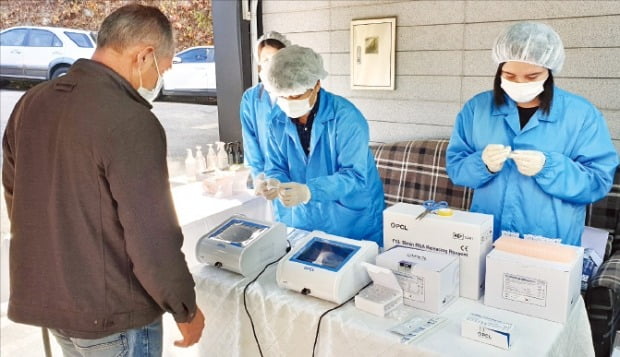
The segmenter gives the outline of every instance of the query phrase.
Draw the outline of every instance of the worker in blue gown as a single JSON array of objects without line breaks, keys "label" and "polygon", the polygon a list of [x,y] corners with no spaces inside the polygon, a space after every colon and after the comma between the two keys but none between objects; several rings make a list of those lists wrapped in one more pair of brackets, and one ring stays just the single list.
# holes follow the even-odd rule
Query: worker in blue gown
[{"label": "worker in blue gown", "polygon": [[[267,130],[268,124],[274,114],[280,111],[275,103],[275,98],[269,95],[262,82],[244,91],[240,106],[240,115],[244,152],[244,163],[250,170],[255,189],[260,186],[264,179],[265,156],[267,152]],[[283,35],[275,31],[271,31],[264,34],[258,39],[254,53],[254,57],[258,63],[258,76],[262,76],[262,68],[278,50],[290,45],[290,41]],[[282,211],[282,204],[278,201],[274,201],[272,206],[276,217],[278,211]],[[275,198],[275,193],[271,199]]]},{"label": "worker in blue gown", "polygon": [[349,238],[371,240],[382,246],[382,214],[384,207],[383,185],[369,146],[369,125],[361,113],[350,101],[321,89],[321,80],[327,76],[321,56],[309,48],[292,45],[282,49],[273,55],[263,78],[267,90],[277,98],[276,102],[281,110],[279,115],[274,116],[268,131],[269,145],[265,165],[265,174],[268,179],[262,188],[266,195],[277,193],[277,198],[286,208],[277,219],[288,226],[308,230],[318,230],[328,233]]},{"label": "worker in blue gown", "polygon": [[494,235],[496,239],[502,231],[562,240],[561,243],[580,246],[585,221],[585,206],[604,197],[611,189],[618,162],[618,157],[605,121],[600,111],[585,99],[554,86],[554,77],[562,68],[565,56],[560,36],[550,27],[542,23],[522,22],[508,27],[495,40],[491,56],[498,65],[493,90],[478,94],[468,101],[458,115],[447,151],[447,172],[454,184],[475,188],[471,211],[494,215]]}]

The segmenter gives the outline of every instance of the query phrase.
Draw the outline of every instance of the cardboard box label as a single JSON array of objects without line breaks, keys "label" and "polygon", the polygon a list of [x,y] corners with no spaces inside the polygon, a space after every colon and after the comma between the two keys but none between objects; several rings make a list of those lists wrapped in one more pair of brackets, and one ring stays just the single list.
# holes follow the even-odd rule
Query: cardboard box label
[{"label": "cardboard box label", "polygon": [[415,275],[398,273],[395,274],[400,285],[403,290],[403,298],[419,302],[425,302],[425,281],[424,277]]},{"label": "cardboard box label", "polygon": [[506,273],[503,276],[503,289],[502,293],[504,298],[515,301],[546,307],[547,287],[547,282],[543,280]]},{"label": "cardboard box label", "polygon": [[480,342],[488,344],[505,349],[509,349],[511,344],[511,332],[513,328],[512,324],[501,321],[474,313],[470,313],[461,324],[461,336]]}]

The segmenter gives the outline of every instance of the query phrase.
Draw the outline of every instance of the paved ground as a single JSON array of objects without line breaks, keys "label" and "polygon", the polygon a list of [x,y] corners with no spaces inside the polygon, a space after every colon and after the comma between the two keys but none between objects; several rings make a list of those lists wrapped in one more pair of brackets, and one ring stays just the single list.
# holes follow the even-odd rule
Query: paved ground
[{"label": "paved ground", "polygon": [[[195,148],[197,144],[206,148],[206,144],[215,142],[219,139],[217,106],[200,104],[171,102],[171,101],[155,101],[153,111],[160,120],[166,132],[168,145],[168,164],[171,177],[183,174],[186,148]],[[41,329],[34,327],[12,323],[6,316],[6,301],[8,297],[8,242],[10,229],[3,194],[0,200],[0,280],[1,294],[0,298],[1,306],[0,317],[1,321],[0,340],[0,357],[33,357],[44,356]],[[0,129],[2,133],[15,104],[23,94],[23,91],[1,89],[0,94]],[[62,355],[52,336],[52,353],[54,357],[58,357]]]}]

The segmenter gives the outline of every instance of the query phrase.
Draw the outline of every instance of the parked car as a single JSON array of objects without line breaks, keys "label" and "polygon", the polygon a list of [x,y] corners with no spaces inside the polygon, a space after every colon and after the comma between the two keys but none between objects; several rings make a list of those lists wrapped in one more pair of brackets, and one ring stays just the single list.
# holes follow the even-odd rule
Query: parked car
[{"label": "parked car", "polygon": [[66,74],[70,66],[79,58],[90,58],[95,50],[96,34],[89,31],[65,28],[28,26],[20,26],[6,29],[0,32],[0,79],[4,80],[11,79],[29,79],[44,80],[56,78]]},{"label": "parked car", "polygon": [[163,74],[163,82],[162,95],[168,95],[195,96],[207,96],[212,97],[216,96],[215,55],[213,46],[198,46],[186,49],[176,54],[171,68]]}]

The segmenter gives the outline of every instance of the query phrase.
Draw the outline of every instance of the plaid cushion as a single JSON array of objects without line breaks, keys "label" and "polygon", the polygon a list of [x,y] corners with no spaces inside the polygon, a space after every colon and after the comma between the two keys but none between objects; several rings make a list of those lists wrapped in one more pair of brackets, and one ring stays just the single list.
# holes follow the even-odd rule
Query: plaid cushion
[{"label": "plaid cushion", "polygon": [[602,199],[588,206],[587,211],[587,218],[586,225],[599,228],[606,229],[610,231],[614,231],[620,217],[620,169],[618,169],[615,174],[614,183],[610,192]]},{"label": "plaid cushion", "polygon": [[614,338],[617,329],[620,324],[620,252],[616,252],[611,258],[604,262],[596,277],[592,280],[590,288],[586,291],[585,300],[592,332],[593,343],[596,356],[609,356],[614,342]]},{"label": "plaid cushion", "polygon": [[620,295],[620,252],[616,252],[613,256],[603,263],[597,274],[591,282],[589,287],[605,287],[614,290],[615,294]]},{"label": "plaid cushion", "polygon": [[461,210],[468,210],[471,204],[473,190],[465,187],[453,185],[447,175],[445,167],[446,163],[445,156],[448,140],[416,140],[376,145],[372,146],[379,173],[384,185],[385,200],[387,207],[399,202],[419,204],[426,200],[447,201],[450,207]]},{"label": "plaid cushion", "polygon": [[610,192],[602,199],[592,204],[587,206],[586,217],[586,225],[599,228],[606,229],[616,236],[611,243],[610,249],[608,253],[616,251],[620,248],[620,169],[617,169],[614,179],[614,183]]}]

